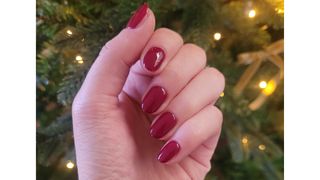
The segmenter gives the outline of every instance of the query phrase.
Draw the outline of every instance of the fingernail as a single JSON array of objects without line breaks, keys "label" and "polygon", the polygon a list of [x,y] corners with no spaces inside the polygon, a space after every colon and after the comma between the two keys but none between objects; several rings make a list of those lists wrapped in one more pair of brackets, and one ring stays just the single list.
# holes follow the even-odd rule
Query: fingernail
[{"label": "fingernail", "polygon": [[156,47],[153,47],[148,50],[143,59],[143,64],[146,69],[150,71],[154,71],[158,70],[162,63],[165,57],[165,55],[164,51],[160,48]]},{"label": "fingernail", "polygon": [[146,3],[145,3],[139,7],[130,19],[127,25],[127,27],[134,28],[138,27],[137,26],[145,16],[147,13],[148,8],[148,4]]},{"label": "fingernail", "polygon": [[167,96],[167,93],[165,89],[159,86],[155,86],[151,88],[144,98],[142,102],[142,110],[147,113],[152,113],[156,111],[162,104],[165,100]]},{"label": "fingernail", "polygon": [[174,115],[170,112],[164,112],[154,123],[150,128],[150,135],[153,137],[158,139],[164,136],[165,135],[176,125],[177,121]]},{"label": "fingernail", "polygon": [[168,143],[161,149],[157,158],[161,163],[163,163],[167,162],[173,158],[180,150],[180,145],[175,141],[171,141]]}]

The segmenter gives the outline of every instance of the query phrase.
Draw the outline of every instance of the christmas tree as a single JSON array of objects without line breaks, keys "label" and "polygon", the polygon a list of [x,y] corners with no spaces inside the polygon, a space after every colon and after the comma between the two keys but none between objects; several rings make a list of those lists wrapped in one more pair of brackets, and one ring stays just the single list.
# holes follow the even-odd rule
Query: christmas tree
[{"label": "christmas tree", "polygon": [[[186,42],[195,43],[206,50],[208,59],[208,66],[213,66],[220,70],[226,76],[226,87],[216,105],[223,111],[224,117],[223,129],[218,146],[212,160],[212,169],[206,179],[283,179],[283,35],[283,28],[284,14],[283,0],[204,0],[200,1],[190,0],[148,0],[148,4],[155,14],[157,22],[157,27],[167,27],[181,34]],[[87,72],[103,45],[123,28],[134,11],[144,1],[110,0],[37,0],[37,93],[37,179],[77,179],[72,127],[71,104]]]}]

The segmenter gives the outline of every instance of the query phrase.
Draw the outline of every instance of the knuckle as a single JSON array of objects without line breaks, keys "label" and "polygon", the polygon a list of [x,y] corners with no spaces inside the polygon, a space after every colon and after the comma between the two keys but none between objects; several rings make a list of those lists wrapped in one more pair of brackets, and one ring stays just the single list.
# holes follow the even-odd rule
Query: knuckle
[{"label": "knuckle", "polygon": [[198,62],[201,67],[204,67],[206,64],[207,59],[205,50],[200,47],[196,45],[191,43],[188,43],[184,45],[183,48],[186,52],[187,53],[191,55],[191,58],[196,60],[196,62]]},{"label": "knuckle", "polygon": [[179,42],[183,43],[183,39],[181,35],[174,31],[170,29],[166,28],[160,28],[156,30],[155,33],[155,34],[159,34],[164,35],[168,37],[170,37],[170,39],[174,39],[178,41]]},{"label": "knuckle", "polygon": [[205,69],[205,70],[207,74],[207,75],[217,77],[221,76],[221,74],[216,68],[212,67],[209,67]]},{"label": "knuckle", "polygon": [[218,124],[219,124],[219,128],[222,124],[223,120],[223,115],[222,111],[215,106],[210,106],[211,108],[211,117],[216,117],[212,119],[214,120],[213,121]]},{"label": "knuckle", "polygon": [[206,54],[205,50],[200,47],[196,45],[191,43],[188,43],[184,45],[189,51],[193,53],[202,58],[206,59]]},{"label": "knuckle", "polygon": [[221,86],[218,86],[222,88],[221,89],[220,91],[222,92],[224,88],[225,84],[225,78],[223,74],[218,70],[217,69],[212,67],[209,67],[205,69],[207,75],[215,79],[216,83],[215,81],[215,84],[219,84]]}]

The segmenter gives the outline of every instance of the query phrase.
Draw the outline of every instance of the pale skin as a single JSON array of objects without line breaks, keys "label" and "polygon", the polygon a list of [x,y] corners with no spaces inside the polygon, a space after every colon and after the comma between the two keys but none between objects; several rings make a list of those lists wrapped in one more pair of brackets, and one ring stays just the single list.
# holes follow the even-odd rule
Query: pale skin
[{"label": "pale skin", "polygon": [[[136,28],[125,28],[115,37],[106,44],[92,66],[81,88],[75,98],[72,107],[74,136],[75,142],[78,173],[80,180],[123,179],[141,180],[174,179],[203,179],[211,167],[210,162],[219,138],[222,124],[222,113],[213,105],[224,88],[224,77],[216,68],[206,67],[206,56],[204,50],[194,44],[184,44],[180,35],[171,30],[163,28],[155,30],[155,18],[153,13],[149,8],[147,14]],[[154,113],[144,113],[141,108],[141,102],[148,90],[155,85],[165,88],[168,94],[167,98]],[[177,124],[164,136],[159,139],[152,138],[149,133],[150,125],[155,122],[160,114],[167,111],[173,112],[177,118]],[[141,60],[149,48],[156,46],[164,49],[166,56],[159,69],[153,72],[148,71],[142,64]],[[180,144],[180,151],[166,163],[161,163],[156,159],[161,147],[172,139]]]}]

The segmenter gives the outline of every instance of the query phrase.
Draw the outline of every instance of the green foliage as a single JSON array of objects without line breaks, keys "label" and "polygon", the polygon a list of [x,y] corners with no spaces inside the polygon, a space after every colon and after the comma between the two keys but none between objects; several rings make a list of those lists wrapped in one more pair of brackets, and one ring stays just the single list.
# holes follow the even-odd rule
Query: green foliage
[{"label": "green foliage", "polygon": [[[276,40],[283,38],[283,14],[276,13],[275,8],[283,8],[283,1],[279,0],[238,1],[232,0],[205,0],[201,1],[189,0],[149,0],[148,2],[157,17],[157,27],[168,27],[180,33],[186,42],[194,43],[204,48],[207,52],[209,66],[216,67],[224,73],[226,80],[225,96],[216,103],[224,113],[224,121],[222,135],[212,162],[213,168],[205,179],[283,179],[283,127],[283,85],[283,81],[262,108],[256,111],[251,111],[248,107],[249,102],[260,93],[256,86],[261,79],[268,80],[275,74],[276,68],[268,63],[264,64],[249,84],[244,93],[239,97],[233,96],[233,89],[246,66],[240,66],[235,63],[237,55],[243,52],[259,50]],[[72,133],[71,103],[87,72],[102,46],[125,26],[128,19],[142,1],[112,0],[37,0],[37,126],[37,178],[42,179],[76,179],[76,171],[69,171],[64,167],[67,160],[75,160]],[[256,17],[251,19],[247,17],[247,11],[253,7],[257,13]],[[214,41],[212,36],[215,32],[219,32],[223,35],[221,41]],[[243,135],[249,139],[248,146],[244,146],[241,141]],[[83,58],[83,64],[79,64],[74,58],[80,54]],[[262,143],[266,148],[263,152],[257,148]],[[67,34],[69,29],[73,34]]]}]

